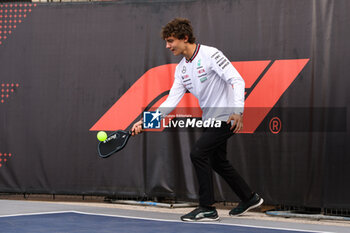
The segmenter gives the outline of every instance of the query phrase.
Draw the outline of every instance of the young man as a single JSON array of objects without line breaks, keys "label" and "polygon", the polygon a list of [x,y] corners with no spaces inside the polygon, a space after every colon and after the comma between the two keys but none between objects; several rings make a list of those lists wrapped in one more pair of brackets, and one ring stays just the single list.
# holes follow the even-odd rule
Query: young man
[{"label": "young man", "polygon": [[[244,100],[245,84],[241,76],[221,51],[215,48],[195,43],[195,39],[190,21],[186,19],[176,18],[162,28],[162,37],[166,42],[166,48],[170,50],[175,56],[180,55],[185,56],[176,67],[174,82],[167,99],[161,105],[159,109],[163,117],[169,114],[177,105],[187,90],[193,94],[198,100],[203,113],[202,120],[213,119],[221,121],[221,127],[217,128],[209,128],[205,129],[201,136],[193,146],[190,153],[192,164],[193,162],[199,185],[199,207],[180,218],[184,221],[215,221],[220,219],[214,206],[214,196],[212,174],[212,170],[218,173],[228,184],[241,200],[238,206],[230,211],[230,215],[240,215],[251,209],[259,206],[263,203],[263,199],[257,194],[252,192],[250,188],[243,179],[232,166],[226,157],[226,147],[228,138],[242,129],[243,125],[242,117],[244,105]],[[133,135],[139,134],[142,130],[142,121],[139,121],[132,127]]]}]

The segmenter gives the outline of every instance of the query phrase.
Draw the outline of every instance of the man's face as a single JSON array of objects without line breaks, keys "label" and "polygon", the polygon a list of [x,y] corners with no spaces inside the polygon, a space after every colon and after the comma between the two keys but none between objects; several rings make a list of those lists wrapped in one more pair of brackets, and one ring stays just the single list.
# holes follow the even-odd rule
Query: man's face
[{"label": "man's face", "polygon": [[176,56],[181,54],[185,51],[186,47],[186,43],[187,39],[178,39],[172,36],[169,37],[165,39],[166,43],[166,48],[173,52],[174,55]]}]

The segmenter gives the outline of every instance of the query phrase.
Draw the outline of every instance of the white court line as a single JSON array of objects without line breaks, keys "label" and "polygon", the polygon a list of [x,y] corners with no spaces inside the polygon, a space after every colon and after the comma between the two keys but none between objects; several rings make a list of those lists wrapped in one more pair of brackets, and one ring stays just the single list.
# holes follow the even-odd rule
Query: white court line
[{"label": "white court line", "polygon": [[37,215],[52,214],[69,213],[76,212],[72,210],[68,210],[66,211],[56,211],[42,212],[28,213],[16,214],[4,215],[0,215],[0,218],[11,217],[28,216]]},{"label": "white court line", "polygon": [[152,221],[169,222],[183,223],[192,224],[205,224],[218,225],[235,226],[253,228],[270,229],[274,230],[293,231],[301,232],[320,233],[334,233],[336,232],[317,231],[288,228],[269,227],[256,225],[254,226],[250,225],[238,224],[225,223],[215,222],[185,222],[178,220],[173,220],[159,219],[153,218],[137,217],[131,216],[115,215],[109,214],[93,213],[78,211],[72,210],[68,210],[66,211],[59,211],[41,212],[31,213],[17,214],[5,215],[1,215],[0,218],[9,217],[28,216],[39,215],[50,214],[69,213],[73,213],[85,215],[92,215],[99,216],[114,217],[125,218],[141,220],[148,220]]}]

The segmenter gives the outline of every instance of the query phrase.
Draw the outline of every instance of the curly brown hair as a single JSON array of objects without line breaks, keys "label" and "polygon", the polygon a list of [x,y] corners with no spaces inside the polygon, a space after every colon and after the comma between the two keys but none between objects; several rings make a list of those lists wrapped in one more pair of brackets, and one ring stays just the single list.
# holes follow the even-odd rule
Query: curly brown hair
[{"label": "curly brown hair", "polygon": [[185,39],[186,36],[188,36],[188,42],[192,44],[195,43],[196,38],[194,37],[193,33],[193,29],[189,20],[185,18],[175,18],[163,27],[161,31],[161,36],[164,40],[169,37],[172,36],[178,39]]}]

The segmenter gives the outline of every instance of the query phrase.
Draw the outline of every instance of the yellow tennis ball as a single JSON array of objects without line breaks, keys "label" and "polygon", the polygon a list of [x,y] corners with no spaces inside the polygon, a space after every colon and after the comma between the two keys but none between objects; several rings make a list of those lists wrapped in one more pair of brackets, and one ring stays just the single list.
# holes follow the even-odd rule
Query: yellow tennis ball
[{"label": "yellow tennis ball", "polygon": [[97,139],[100,141],[105,141],[107,138],[107,133],[104,131],[99,131],[97,134]]}]

